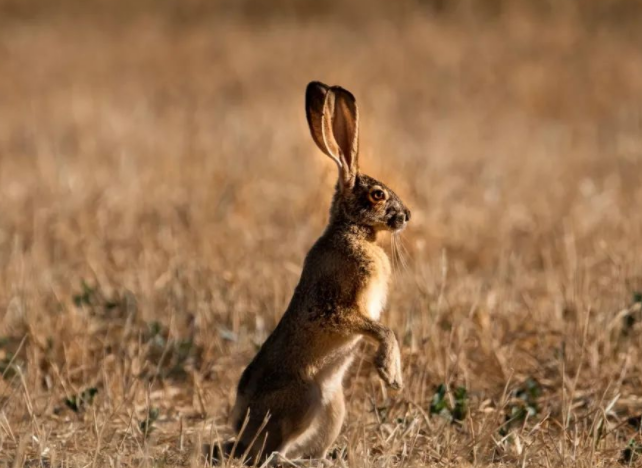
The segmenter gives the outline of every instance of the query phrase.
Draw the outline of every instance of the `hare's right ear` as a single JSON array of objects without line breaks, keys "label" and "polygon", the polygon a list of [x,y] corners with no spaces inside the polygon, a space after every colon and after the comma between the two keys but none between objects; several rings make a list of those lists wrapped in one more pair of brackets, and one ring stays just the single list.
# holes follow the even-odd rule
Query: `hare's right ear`
[{"label": "hare's right ear", "polygon": [[306,88],[306,114],[313,140],[322,151],[337,163],[340,173],[340,182],[345,186],[353,182],[358,169],[358,112],[355,100],[351,93],[337,86],[331,88],[320,82],[311,82]]}]

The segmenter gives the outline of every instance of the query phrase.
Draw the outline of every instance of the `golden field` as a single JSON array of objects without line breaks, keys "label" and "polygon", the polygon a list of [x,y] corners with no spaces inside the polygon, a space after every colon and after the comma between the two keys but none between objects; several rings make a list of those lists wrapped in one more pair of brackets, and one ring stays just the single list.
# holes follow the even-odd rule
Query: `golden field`
[{"label": "golden field", "polygon": [[62,2],[0,0],[0,466],[67,467],[204,466],[200,445],[232,436],[226,422],[240,373],[283,313],[299,277],[303,258],[326,222],[337,167],[312,143],[304,116],[304,88],[313,79],[351,89],[361,108],[361,169],[391,185],[414,213],[393,263],[396,270],[384,322],[394,329],[402,346],[405,388],[400,394],[387,394],[372,367],[373,350],[364,347],[346,382],[348,417],[332,455],[335,466],[364,467],[466,466],[601,467],[642,463],[642,134],[642,11],[637,1],[542,2],[510,1],[278,2],[221,1]]}]

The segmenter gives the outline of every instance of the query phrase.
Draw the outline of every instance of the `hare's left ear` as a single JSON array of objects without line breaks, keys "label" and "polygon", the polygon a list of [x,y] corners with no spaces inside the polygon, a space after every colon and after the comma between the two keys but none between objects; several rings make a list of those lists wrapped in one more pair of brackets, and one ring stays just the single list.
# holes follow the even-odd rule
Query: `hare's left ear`
[{"label": "hare's left ear", "polygon": [[339,168],[340,182],[343,187],[352,185],[358,172],[358,110],[354,96],[349,91],[337,86],[329,87],[319,82],[313,82],[308,85],[306,92],[306,112],[313,139],[322,151],[336,162]]},{"label": "hare's left ear", "polygon": [[343,184],[348,185],[353,183],[358,172],[358,130],[358,110],[354,96],[348,91],[335,85],[329,91],[326,96],[323,115],[323,135],[326,140],[333,140],[339,151],[339,156],[342,163],[340,170],[340,175]]}]

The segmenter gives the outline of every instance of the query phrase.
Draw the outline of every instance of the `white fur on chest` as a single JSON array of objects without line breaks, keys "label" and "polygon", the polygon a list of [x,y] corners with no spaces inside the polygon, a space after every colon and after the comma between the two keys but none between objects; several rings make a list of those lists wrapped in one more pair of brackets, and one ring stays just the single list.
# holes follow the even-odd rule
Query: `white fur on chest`
[{"label": "white fur on chest", "polygon": [[361,302],[364,313],[373,320],[379,320],[382,312],[386,306],[387,301],[390,272],[390,266],[388,258],[384,251],[379,247],[373,245],[368,252],[373,262],[373,268],[361,297]]},{"label": "white fur on chest", "polygon": [[364,303],[367,315],[374,320],[379,320],[382,312],[386,305],[388,290],[388,279],[384,275],[380,274],[371,279],[364,293]]}]

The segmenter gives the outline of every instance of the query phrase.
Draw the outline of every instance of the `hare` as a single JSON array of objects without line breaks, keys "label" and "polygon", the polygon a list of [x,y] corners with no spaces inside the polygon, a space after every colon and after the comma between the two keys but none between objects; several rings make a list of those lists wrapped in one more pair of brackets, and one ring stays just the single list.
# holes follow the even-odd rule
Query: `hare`
[{"label": "hare", "polygon": [[378,345],[375,362],[379,375],[390,388],[399,389],[403,386],[399,346],[394,333],[378,321],[385,306],[391,267],[387,255],[376,243],[378,233],[402,230],[410,219],[410,212],[395,193],[382,183],[358,171],[358,147],[359,117],[355,99],[351,93],[340,87],[311,81],[306,90],[306,114],[312,137],[317,146],[338,165],[339,175],[331,206],[328,226],[306,256],[301,277],[289,305],[280,322],[243,373],[238,385],[236,402],[232,414],[233,426],[238,435],[236,442],[227,444],[224,449],[228,456],[232,445],[236,455],[246,454],[251,462],[262,461],[273,452],[291,458],[324,458],[340,432],[345,414],[342,380],[353,359],[357,343],[364,337]]}]

